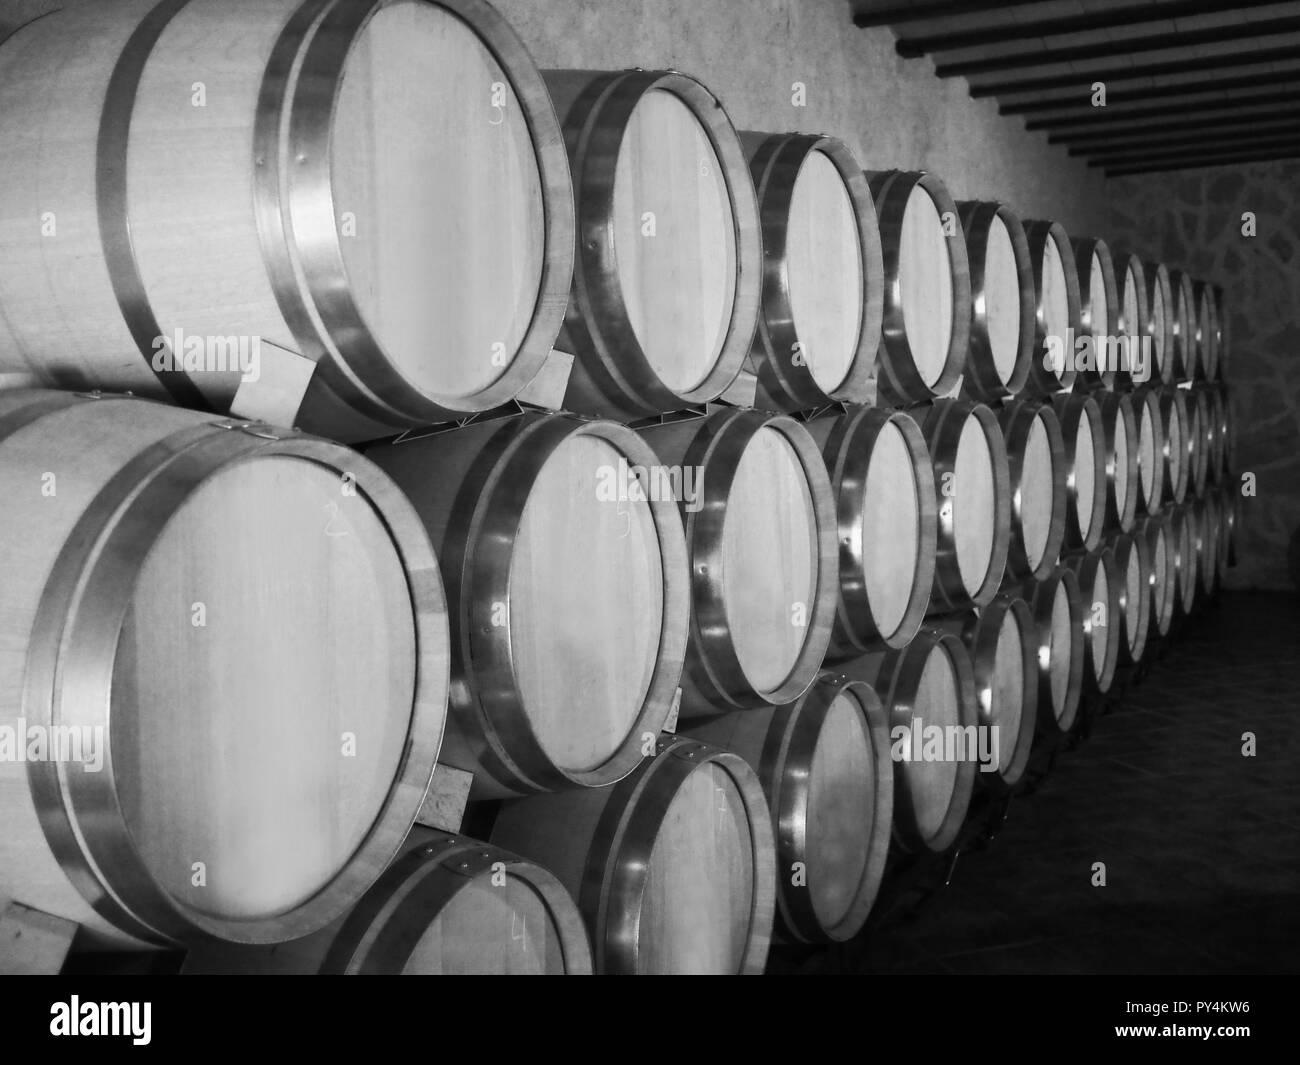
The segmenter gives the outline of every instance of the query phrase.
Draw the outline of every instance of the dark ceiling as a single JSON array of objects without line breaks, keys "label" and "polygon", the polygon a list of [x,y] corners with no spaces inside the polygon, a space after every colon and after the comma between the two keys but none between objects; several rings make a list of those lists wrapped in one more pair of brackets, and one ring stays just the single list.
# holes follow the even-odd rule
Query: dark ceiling
[{"label": "dark ceiling", "polygon": [[[930,57],[940,77],[966,77],[973,98],[996,97],[1001,114],[1020,117],[1028,126],[1110,176],[1300,156],[1300,1],[1253,0],[1013,0],[990,4],[979,0],[853,0],[854,22],[863,27],[891,26],[899,54],[908,58]],[[1106,106],[1093,106],[1094,84],[1105,83]]]}]

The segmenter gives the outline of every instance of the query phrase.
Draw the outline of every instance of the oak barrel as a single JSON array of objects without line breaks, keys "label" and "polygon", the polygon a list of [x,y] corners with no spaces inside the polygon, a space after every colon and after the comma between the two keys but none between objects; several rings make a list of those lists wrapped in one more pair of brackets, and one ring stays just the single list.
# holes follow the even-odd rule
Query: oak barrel
[{"label": "oak barrel", "polygon": [[1195,379],[1198,373],[1199,348],[1198,323],[1193,280],[1184,270],[1170,269],[1169,276],[1173,299],[1174,376],[1178,382],[1189,382]]},{"label": "oak barrel", "polygon": [[1198,575],[1202,593],[1207,597],[1213,597],[1218,590],[1219,578],[1218,560],[1220,552],[1220,539],[1222,535],[1222,522],[1221,508],[1215,494],[1210,492],[1194,503],[1198,518],[1197,527],[1199,531],[1198,554]]},{"label": "oak barrel", "polygon": [[925,410],[909,412],[920,421],[932,457],[938,514],[938,530],[931,613],[987,604],[996,593],[1005,573],[1011,538],[1011,497],[1009,465],[1005,441],[996,416],[989,407],[961,400],[941,399]]},{"label": "oak barrel", "polygon": [[1214,312],[1213,317],[1214,345],[1216,353],[1216,362],[1211,373],[1207,367],[1207,376],[1210,380],[1221,381],[1226,378],[1226,363],[1230,350],[1228,308],[1223,288],[1218,285],[1210,285]]},{"label": "oak barrel", "polygon": [[739,754],[758,774],[771,812],[776,844],[776,928],[783,938],[801,942],[843,942],[858,934],[869,915],[881,881],[891,836],[893,801],[893,768],[889,730],[883,705],[870,685],[827,673],[798,700],[785,706],[735,712],[689,728],[688,735]]},{"label": "oak barrel", "polygon": [[1244,516],[1239,487],[1230,483],[1224,486],[1223,495],[1228,546],[1226,566],[1236,566],[1242,542]]},{"label": "oak barrel", "polygon": [[368,455],[408,493],[439,553],[450,604],[453,678],[450,721],[442,761],[475,774],[476,799],[572,786],[597,787],[619,780],[639,764],[644,736],[657,736],[672,708],[685,651],[689,614],[686,550],[675,493],[699,487],[671,477],[648,445],[634,431],[613,422],[533,413],[370,448]]},{"label": "oak barrel", "polygon": [[1185,392],[1189,417],[1189,492],[1196,497],[1203,496],[1208,479],[1210,462],[1214,449],[1215,427],[1213,423],[1208,396],[1204,388],[1195,387]]},{"label": "oak barrel", "polygon": [[0,534],[5,610],[0,619],[0,722],[17,737],[26,727],[32,761],[0,758],[0,904],[13,900],[77,923],[94,945],[182,942],[208,937],[247,943],[281,942],[315,931],[355,903],[397,851],[423,801],[439,750],[448,696],[448,627],[437,563],[419,519],[397,487],[369,461],[337,445],[290,431],[227,420],[131,397],[0,391]]},{"label": "oak barrel", "polygon": [[1135,665],[1144,658],[1152,616],[1151,586],[1153,566],[1150,543],[1136,526],[1133,531],[1117,535],[1111,545],[1119,578],[1121,595],[1119,657],[1120,665]]},{"label": "oak barrel", "polygon": [[985,782],[996,781],[1003,789],[1011,789],[1019,781],[1027,765],[1035,735],[1039,695],[1037,654],[1038,644],[1035,621],[1027,603],[1013,592],[997,596],[988,606],[964,615],[962,635],[971,655],[980,724],[996,731],[998,750],[996,773],[981,772],[978,779]]},{"label": "oak barrel", "polygon": [[1142,494],[1139,465],[1141,444],[1137,408],[1132,393],[1095,393],[1100,410],[1105,441],[1106,527],[1126,532],[1131,530],[1136,519]]},{"label": "oak barrel", "polygon": [[1151,353],[1152,371],[1149,378],[1150,384],[1168,383],[1174,379],[1176,362],[1175,345],[1175,299],[1168,268],[1164,264],[1148,261],[1145,265],[1149,312],[1147,330],[1151,340]]},{"label": "oak barrel", "polygon": [[205,410],[248,412],[262,390],[285,407],[281,419],[341,440],[375,439],[391,428],[423,425],[506,403],[537,375],[562,323],[572,270],[575,214],[561,131],[543,81],[515,33],[485,0],[328,3],[318,0],[203,0],[189,3],[124,0],[113,3],[71,3],[23,28],[0,47],[0,144],[0,372],[28,372],[49,386],[129,390]]},{"label": "oak barrel", "polygon": [[1212,437],[1209,458],[1208,480],[1214,484],[1219,484],[1227,472],[1227,405],[1227,399],[1222,385],[1207,384],[1205,388],[1205,393],[1209,400],[1209,432]]},{"label": "oak barrel", "polygon": [[1193,284],[1196,317],[1200,342],[1200,358],[1198,362],[1198,378],[1214,381],[1218,375],[1219,341],[1219,331],[1218,314],[1212,286],[1208,281],[1196,280]]},{"label": "oak barrel", "polygon": [[816,418],[805,425],[822,450],[835,492],[839,548],[839,591],[830,653],[835,657],[854,656],[882,645],[898,648],[910,641],[920,626],[928,606],[934,575],[938,515],[930,453],[917,423],[905,413],[866,407],[852,407],[843,413]]},{"label": "oak barrel", "polygon": [[681,503],[690,568],[692,614],[686,664],[681,677],[683,718],[791,701],[815,679],[829,646],[837,603],[838,573],[836,497],[818,445],[801,423],[789,417],[731,408],[714,414],[645,428],[639,431],[669,467],[686,471],[694,480],[696,499]]},{"label": "oak barrel", "polygon": [[1229,485],[1223,485],[1215,492],[1220,508],[1220,534],[1217,564],[1219,583],[1226,581],[1228,568],[1236,562],[1240,494]]},{"label": "oak barrel", "polygon": [[1083,607],[1079,581],[1069,567],[1060,566],[1041,581],[1026,583],[1025,594],[1035,621],[1036,660],[1038,669],[1038,732],[1048,736],[1058,736],[1070,732],[1076,721],[1081,698],[1084,666]]},{"label": "oak barrel", "polygon": [[305,939],[272,947],[239,949],[202,943],[187,954],[184,974],[367,975],[589,975],[592,971],[591,950],[581,916],[569,892],[544,868],[487,843],[417,826],[406,840],[401,853],[349,914]]},{"label": "oak barrel", "polygon": [[880,343],[884,292],[883,264],[879,229],[871,192],[860,165],[844,142],[829,136],[748,132],[741,134],[758,198],[764,255],[762,307],[750,357],[760,387],[774,405],[790,411],[822,406],[829,402],[867,403],[875,398],[876,353]]},{"label": "oak barrel", "polygon": [[1035,280],[1036,341],[1027,388],[1033,393],[1047,396],[1072,387],[1077,377],[1074,341],[1081,335],[1080,282],[1070,238],[1062,225],[1051,221],[1037,220],[1024,223]]},{"label": "oak barrel", "polygon": [[1158,390],[1145,388],[1131,393],[1137,429],[1137,455],[1140,492],[1140,513],[1150,515],[1158,513],[1164,501],[1164,430]]},{"label": "oak barrel", "polygon": [[1008,454],[1011,507],[1011,532],[1005,576],[1014,580],[1043,577],[1056,566],[1065,536],[1068,465],[1060,423],[1053,406],[1031,399],[1008,404],[1001,409],[999,417]]},{"label": "oak barrel", "polygon": [[1108,494],[1106,433],[1100,406],[1096,399],[1086,393],[1063,393],[1054,397],[1053,404],[1060,420],[1068,470],[1065,543],[1067,547],[1092,551],[1100,542],[1104,533]]},{"label": "oak barrel", "polygon": [[558,346],[576,357],[565,400],[567,410],[619,417],[642,416],[704,403],[718,397],[737,377],[754,337],[762,294],[763,256],[757,200],[741,142],[719,100],[701,82],[678,72],[634,70],[613,72],[549,70],[543,73],[564,130],[577,204],[577,249],[569,310]]},{"label": "oak barrel", "polygon": [[840,668],[850,678],[867,681],[881,694],[888,711],[894,774],[894,839],[906,852],[942,852],[955,843],[967,814],[979,765],[979,733],[981,724],[970,652],[957,634],[930,627],[923,628],[906,648],[862,657]]},{"label": "oak barrel", "polygon": [[1080,291],[1080,334],[1092,337],[1091,366],[1080,366],[1079,381],[1088,387],[1101,386],[1109,390],[1116,386],[1117,374],[1128,366],[1120,357],[1121,349],[1112,342],[1119,334],[1119,293],[1114,263],[1109,247],[1103,239],[1077,236],[1072,242]]},{"label": "oak barrel", "polygon": [[957,206],[940,177],[931,173],[892,170],[868,173],[881,234],[885,287],[882,343],[878,355],[879,365],[878,382],[882,402],[895,405],[918,403],[949,393],[960,380],[967,357],[971,326],[971,287],[966,245]]},{"label": "oak barrel", "polygon": [[1035,339],[1035,298],[1034,275],[1023,225],[1017,215],[1005,204],[994,202],[964,202],[957,204],[967,246],[971,288],[971,316],[970,346],[964,373],[964,387],[971,397],[986,403],[1019,393],[1028,378]]},{"label": "oak barrel", "polygon": [[1190,501],[1174,508],[1171,514],[1171,527],[1174,549],[1176,579],[1175,602],[1175,616],[1182,618],[1190,616],[1196,604],[1198,593],[1198,568],[1200,553],[1200,530],[1197,512]]},{"label": "oak barrel", "polygon": [[697,741],[666,736],[633,774],[612,787],[534,796],[504,804],[492,833],[492,843],[530,858],[551,870],[577,901],[592,942],[595,972],[602,974],[754,974],[762,972],[768,950],[774,914],[776,859],[771,817],[758,777],[740,756]]},{"label": "oak barrel", "polygon": [[1119,660],[1124,590],[1121,585],[1128,575],[1121,576],[1113,552],[1104,546],[1092,552],[1075,554],[1067,559],[1065,564],[1073,571],[1079,583],[1081,599],[1082,635],[1084,647],[1084,682],[1087,690],[1104,694],[1110,690]]},{"label": "oak barrel", "polygon": [[1178,578],[1177,547],[1172,534],[1168,514],[1145,519],[1140,523],[1136,531],[1147,543],[1151,561],[1151,625],[1156,636],[1165,637],[1170,633],[1173,621]]},{"label": "oak barrel", "polygon": [[1113,266],[1118,298],[1118,314],[1114,324],[1115,333],[1128,345],[1129,370],[1116,372],[1116,387],[1127,388],[1145,383],[1152,371],[1150,349],[1151,345],[1149,332],[1150,302],[1146,280],[1146,272],[1141,259],[1136,255],[1121,252],[1114,255]]},{"label": "oak barrel", "polygon": [[1163,448],[1163,497],[1174,505],[1181,504],[1185,499],[1190,477],[1190,450],[1192,446],[1192,429],[1186,391],[1167,384],[1158,393],[1162,424]]}]

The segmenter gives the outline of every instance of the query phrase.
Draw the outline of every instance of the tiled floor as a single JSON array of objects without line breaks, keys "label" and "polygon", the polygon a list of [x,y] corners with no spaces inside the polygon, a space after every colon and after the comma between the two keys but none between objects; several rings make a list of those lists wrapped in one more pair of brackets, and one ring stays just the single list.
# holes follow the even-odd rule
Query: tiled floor
[{"label": "tiled floor", "polygon": [[[1294,595],[1235,593],[1197,615],[1138,685],[1128,687],[1117,710],[1096,721],[1090,739],[1061,756],[1038,791],[1014,800],[1002,831],[987,847],[960,854],[950,884],[913,913],[897,910],[859,941],[826,952],[776,952],[774,971],[847,971],[889,973],[1223,973],[1300,971],[1300,601]],[[1093,886],[1093,863],[1105,863],[1106,886]],[[1245,732],[1256,736],[1256,756],[1242,754]]]}]

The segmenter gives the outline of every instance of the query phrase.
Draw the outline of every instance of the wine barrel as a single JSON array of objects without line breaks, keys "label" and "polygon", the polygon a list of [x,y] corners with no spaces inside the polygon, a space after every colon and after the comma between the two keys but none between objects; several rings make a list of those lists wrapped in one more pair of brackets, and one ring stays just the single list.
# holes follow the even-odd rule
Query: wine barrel
[{"label": "wine barrel", "polygon": [[1072,240],[1074,257],[1080,292],[1080,334],[1092,337],[1092,366],[1081,365],[1077,382],[1087,387],[1102,387],[1109,390],[1116,386],[1117,373],[1128,369],[1119,357],[1121,350],[1114,342],[1119,333],[1119,294],[1114,264],[1109,247],[1103,239],[1083,237]]},{"label": "wine barrel", "polygon": [[1158,393],[1162,421],[1163,451],[1163,496],[1173,504],[1181,504],[1185,498],[1190,474],[1189,452],[1191,427],[1185,391],[1172,386],[1164,386]]},{"label": "wine barrel", "polygon": [[1193,504],[1197,514],[1197,526],[1199,533],[1197,568],[1201,592],[1207,597],[1213,597],[1218,590],[1219,580],[1218,558],[1220,553],[1221,523],[1222,518],[1220,505],[1214,493],[1210,492]]},{"label": "wine barrel", "polygon": [[1195,309],[1200,345],[1200,358],[1198,362],[1198,379],[1215,380],[1218,374],[1219,332],[1217,313],[1212,286],[1207,282],[1198,280],[1193,282]]},{"label": "wine barrel", "polygon": [[842,414],[825,416],[806,423],[806,427],[822,449],[834,489],[839,537],[839,590],[830,653],[833,658],[849,657],[883,646],[900,648],[912,639],[924,618],[934,578],[938,506],[935,497],[930,453],[917,423],[905,413],[856,406]]},{"label": "wine barrel", "polygon": [[0,620],[0,722],[37,761],[0,760],[0,907],[12,900],[77,923],[93,945],[141,946],[211,937],[250,944],[285,941],[315,931],[355,903],[397,851],[423,801],[439,750],[448,693],[448,631],[442,589],[430,544],[406,498],[373,464],[340,446],[293,432],[228,420],[134,398],[23,390],[0,393],[0,534],[5,610]]},{"label": "wine barrel", "polygon": [[1095,550],[1104,534],[1108,492],[1106,433],[1098,401],[1084,392],[1055,395],[1053,403],[1061,423],[1067,465],[1065,547],[1089,551]]},{"label": "wine barrel", "polygon": [[1176,586],[1175,595],[1175,611],[1177,617],[1185,618],[1191,615],[1197,599],[1198,569],[1200,531],[1196,513],[1190,501],[1172,510],[1171,523],[1175,555]]},{"label": "wine barrel", "polygon": [[1135,521],[1142,493],[1139,465],[1141,442],[1135,403],[1131,393],[1100,393],[1095,396],[1100,410],[1105,442],[1106,509],[1104,523],[1107,528],[1126,532],[1131,530]]},{"label": "wine barrel", "polygon": [[1218,285],[1213,285],[1209,287],[1212,294],[1214,342],[1216,353],[1216,361],[1213,373],[1207,372],[1207,377],[1214,381],[1222,381],[1226,379],[1225,366],[1229,352],[1227,306],[1223,289]]},{"label": "wine barrel", "polygon": [[888,709],[894,768],[894,840],[908,852],[942,852],[956,842],[967,813],[980,763],[980,717],[970,654],[958,634],[924,627],[906,648],[865,656],[842,668],[852,678],[868,681],[882,696]]},{"label": "wine barrel", "polygon": [[1026,599],[1034,616],[1038,698],[1037,731],[1046,736],[1060,736],[1070,732],[1074,726],[1080,705],[1084,665],[1083,614],[1082,597],[1077,577],[1068,567],[1060,566],[1044,579],[1026,584]]},{"label": "wine barrel", "polygon": [[1111,689],[1119,659],[1124,593],[1121,584],[1128,575],[1121,576],[1113,553],[1104,546],[1093,552],[1076,554],[1068,558],[1065,563],[1074,573],[1079,583],[1082,612],[1082,637],[1084,648],[1084,686],[1087,691],[1104,694]]},{"label": "wine barrel", "polygon": [[878,383],[882,402],[894,405],[920,403],[950,392],[961,378],[969,346],[972,307],[969,261],[957,207],[943,182],[935,174],[897,171],[867,173],[878,216],[882,244],[885,287],[883,327]]},{"label": "wine barrel", "polygon": [[1144,388],[1131,393],[1137,425],[1137,449],[1140,492],[1140,510],[1142,514],[1153,515],[1159,512],[1164,500],[1164,448],[1163,419],[1160,408],[1159,393],[1156,389]]},{"label": "wine barrel", "polygon": [[1016,594],[1001,594],[985,607],[964,615],[962,635],[971,656],[980,725],[996,731],[998,739],[998,757],[995,772],[981,772],[978,779],[1006,790],[1013,788],[1021,778],[1028,763],[1035,734],[1038,703],[1037,635],[1035,621],[1027,603]]},{"label": "wine barrel", "polygon": [[776,845],[776,928],[783,938],[803,943],[848,941],[861,930],[876,898],[890,842],[893,802],[893,767],[889,729],[881,700],[868,684],[826,674],[795,702],[779,707],[739,711],[691,727],[686,734],[740,755],[757,772],[771,813]]},{"label": "wine barrel", "polygon": [[1239,501],[1241,497],[1230,485],[1223,485],[1216,493],[1220,507],[1220,532],[1217,565],[1219,584],[1226,582],[1228,568],[1236,562],[1236,539],[1238,532]]},{"label": "wine barrel", "polygon": [[1195,303],[1194,285],[1191,277],[1184,271],[1175,269],[1168,271],[1173,298],[1174,376],[1178,382],[1191,382],[1198,374],[1199,347],[1198,326]]},{"label": "wine barrel", "polygon": [[1203,388],[1197,387],[1187,392],[1187,400],[1190,419],[1189,445],[1190,471],[1189,475],[1190,491],[1197,497],[1203,496],[1208,480],[1210,463],[1215,447],[1216,433],[1207,393]]},{"label": "wine barrel", "polygon": [[693,740],[664,736],[655,751],[632,775],[612,787],[533,796],[504,804],[491,834],[493,843],[548,867],[577,901],[592,943],[597,974],[756,974],[762,971],[769,947],[775,900],[776,858],[771,818],[758,777],[740,756]]},{"label": "wine barrel", "polygon": [[1121,606],[1120,617],[1119,663],[1123,666],[1137,665],[1144,656],[1152,619],[1151,584],[1153,566],[1149,542],[1136,527],[1133,531],[1117,535],[1111,547],[1120,581]]},{"label": "wine barrel", "polygon": [[1148,380],[1151,372],[1151,342],[1149,330],[1150,304],[1146,281],[1146,272],[1140,257],[1127,253],[1119,253],[1114,256],[1113,269],[1118,291],[1118,316],[1115,322],[1115,331],[1125,344],[1124,351],[1130,367],[1117,371],[1115,381],[1117,387],[1126,389],[1143,384]]},{"label": "wine barrel", "polygon": [[218,3],[73,3],[21,29],[0,49],[0,141],[7,149],[0,177],[0,372],[23,372],[50,386],[129,390],[201,409],[246,412],[271,395],[290,420],[289,382],[308,382],[294,424],[337,439],[362,440],[507,403],[539,372],[562,323],[572,270],[574,229],[572,193],[560,130],[543,82],[515,33],[484,0],[394,4],[371,0],[331,6],[294,0]]},{"label": "wine barrel", "polygon": [[1228,544],[1225,568],[1236,565],[1243,531],[1243,522],[1244,518],[1239,487],[1230,483],[1224,486],[1223,493],[1225,520],[1227,534],[1225,538]]},{"label": "wine barrel", "polygon": [[1149,379],[1150,384],[1168,383],[1174,379],[1175,361],[1175,301],[1168,268],[1164,264],[1148,261],[1145,265],[1149,312],[1148,319],[1148,333],[1151,339],[1151,371]]},{"label": "wine barrel", "polygon": [[971,398],[989,403],[1019,393],[1028,378],[1035,341],[1035,299],[1034,274],[1023,226],[1017,215],[1003,202],[959,202],[959,215],[965,235],[972,293],[970,344],[964,375],[964,390]]},{"label": "wine barrel", "polygon": [[944,398],[922,412],[917,412],[932,457],[938,516],[936,560],[931,612],[939,612],[987,604],[996,594],[1005,572],[1011,537],[1011,498],[1009,464],[1005,441],[996,416],[988,406]]},{"label": "wine barrel", "polygon": [[1170,532],[1170,524],[1167,515],[1142,519],[1135,533],[1145,540],[1151,560],[1151,625],[1158,637],[1168,637],[1172,627],[1178,576],[1176,546]]},{"label": "wine barrel", "polygon": [[1205,467],[1202,494],[1206,493],[1220,479],[1222,458],[1224,447],[1222,432],[1221,396],[1217,386],[1202,382],[1197,387],[1198,399],[1203,405],[1203,423],[1205,446]]},{"label": "wine barrel", "polygon": [[1065,534],[1066,510],[1066,488],[1069,471],[1060,423],[1053,407],[1034,400],[1024,400],[1002,407],[1000,421],[1007,449],[1011,506],[1011,532],[1008,548],[1006,576],[1014,580],[1042,578],[1057,565]]},{"label": "wine barrel", "polygon": [[683,717],[695,717],[789,701],[801,694],[816,677],[829,645],[837,605],[838,571],[836,499],[826,465],[812,436],[793,418],[732,408],[704,417],[648,427],[640,431],[670,468],[686,471],[694,481],[696,497],[682,505],[691,575],[692,619],[685,668],[681,675]]},{"label": "wine barrel", "polygon": [[875,358],[880,343],[884,293],[883,264],[877,217],[865,174],[845,143],[829,136],[749,132],[740,134],[758,196],[764,255],[762,306],[750,360],[767,401],[783,409],[800,410],[837,402],[864,403],[875,399]]},{"label": "wine barrel", "polygon": [[1237,438],[1236,425],[1236,416],[1232,403],[1232,395],[1226,384],[1221,384],[1220,389],[1223,401],[1223,419],[1220,429],[1223,445],[1222,470],[1225,481],[1231,481],[1237,476],[1237,466],[1235,459]]},{"label": "wine barrel", "polygon": [[201,944],[188,953],[182,973],[194,975],[589,975],[592,971],[591,950],[580,913],[568,891],[545,868],[480,841],[419,827],[412,830],[399,856],[348,915],[305,939],[272,947],[236,949],[223,945]]},{"label": "wine barrel", "polygon": [[1208,479],[1210,483],[1218,484],[1224,480],[1226,473],[1227,433],[1227,405],[1225,395],[1221,386],[1207,383],[1206,390],[1209,406],[1210,430],[1212,441],[1209,457]]},{"label": "wine barrel", "polygon": [[719,100],[695,79],[676,72],[635,70],[614,72],[550,70],[543,73],[563,127],[576,196],[578,239],[570,304],[559,346],[576,356],[565,399],[565,409],[604,416],[635,417],[701,404],[718,397],[736,378],[753,342],[762,295],[763,253],[757,201],[741,142]]},{"label": "wine barrel", "polygon": [[1080,282],[1070,239],[1066,231],[1058,222],[1026,221],[1025,228],[1035,280],[1036,342],[1027,387],[1032,393],[1048,396],[1072,388],[1077,377],[1074,341],[1081,332],[1080,299]]},{"label": "wine barrel", "polygon": [[684,656],[690,614],[685,547],[675,494],[686,482],[668,477],[654,453],[632,429],[610,422],[534,413],[371,448],[367,455],[394,478],[411,499],[438,551],[451,606],[452,674],[451,719],[441,761],[475,774],[474,796],[485,798],[572,786],[597,787],[617,781],[639,764],[645,735],[657,736],[672,708]]}]

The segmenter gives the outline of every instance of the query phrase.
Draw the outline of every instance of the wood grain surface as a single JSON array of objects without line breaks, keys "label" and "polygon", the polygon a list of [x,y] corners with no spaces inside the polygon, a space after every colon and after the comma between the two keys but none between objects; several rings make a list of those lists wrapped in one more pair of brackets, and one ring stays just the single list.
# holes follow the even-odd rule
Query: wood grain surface
[{"label": "wood grain surface", "polygon": [[1059,718],[1066,706],[1070,688],[1072,652],[1077,640],[1081,639],[1082,634],[1076,631],[1071,619],[1069,592],[1065,582],[1057,583],[1053,601],[1048,641],[1050,664],[1050,688],[1054,710]]},{"label": "wood grain surface", "polygon": [[992,724],[999,728],[999,746],[1000,768],[1004,770],[1013,753],[1016,740],[1019,736],[1025,707],[1024,634],[1014,613],[1008,609],[1003,615],[993,661],[991,709]]},{"label": "wood grain surface", "polygon": [[[160,885],[200,910],[224,917],[262,916],[299,904],[322,888],[355,851],[391,787],[406,739],[414,687],[414,645],[405,575],[384,528],[364,498],[342,496],[337,474],[296,459],[270,459],[234,467],[210,479],[169,523],[145,562],[123,630],[114,672],[114,695],[135,712],[114,716],[112,736],[126,821]],[[193,862],[207,865],[206,885],[192,885]],[[355,736],[355,755],[345,756],[342,747],[346,733]],[[195,603],[204,608],[203,626],[191,624]],[[230,523],[237,514],[256,515],[256,522]]]},{"label": "wood grain surface", "polygon": [[467,23],[437,4],[407,3],[382,7],[368,23],[348,59],[338,97],[331,146],[336,212],[355,216],[355,235],[341,241],[346,269],[361,312],[399,370],[426,391],[443,396],[471,396],[500,376],[523,338],[538,301],[545,251],[543,186],[525,114],[512,90],[510,76]]},{"label": "wood grain surface", "polygon": [[[930,760],[920,759],[918,751],[912,750],[913,760],[906,763],[903,770],[919,830],[926,839],[936,834],[942,825],[952,801],[958,778],[957,762],[944,758]],[[919,718],[923,729],[930,726],[957,726],[961,721],[960,690],[952,662],[946,650],[936,647],[928,656],[920,678],[914,708],[914,715]]]},{"label": "wood grain surface", "polygon": [[842,177],[832,160],[822,151],[809,151],[795,181],[789,212],[787,239],[787,275],[795,326],[809,369],[819,387],[829,394],[842,384],[857,353],[865,298],[863,255],[859,240],[857,218]]},{"label": "wood grain surface", "polygon": [[670,91],[652,88],[638,101],[625,129],[615,171],[613,237],[619,281],[629,320],[651,366],[669,388],[684,393],[700,384],[718,360],[732,315],[737,273],[735,222],[722,166],[703,126],[684,102]]},{"label": "wood grain surface", "polygon": [[1015,368],[1020,349],[1021,315],[1020,281],[1012,241],[1006,225],[1000,216],[995,215],[989,224],[984,271],[984,293],[989,339],[995,365],[1002,381],[1009,381]]},{"label": "wood grain surface", "polygon": [[997,530],[994,500],[994,459],[983,427],[975,417],[969,417],[963,426],[959,440],[954,471],[953,521],[958,561],[963,581],[969,593],[975,594],[985,582],[994,556],[994,544]]},{"label": "wood grain surface", "polygon": [[627,458],[610,443],[590,435],[574,435],[560,444],[533,483],[519,525],[510,574],[509,618],[516,677],[535,737],[555,764],[570,770],[589,770],[605,762],[624,745],[644,703],[658,655],[662,624],[665,575],[651,508],[647,500],[603,500],[598,489]]},{"label": "wood grain surface", "polygon": [[953,328],[953,298],[950,254],[940,212],[934,200],[924,188],[917,184],[911,192],[905,209],[900,237],[898,276],[904,322],[915,365],[925,383],[931,385],[939,380],[946,361]]},{"label": "wood grain surface", "polygon": [[867,721],[855,697],[841,692],[831,704],[816,742],[812,762],[806,819],[808,886],[814,910],[824,927],[830,928],[842,921],[858,897],[869,854],[876,785],[876,763]]},{"label": "wood grain surface", "polygon": [[739,460],[728,497],[723,529],[723,558],[726,611],[736,655],[751,685],[760,690],[777,688],[792,670],[808,635],[819,570],[817,529],[813,501],[804,469],[793,447],[779,430],[764,426],[755,432]]},{"label": "wood grain surface", "polygon": [[690,774],[672,797],[649,859],[640,923],[641,948],[638,971],[645,974],[697,974],[738,972],[749,939],[753,891],[753,844],[741,796],[728,774],[712,764],[704,764]]},{"label": "wood grain surface", "polygon": [[892,424],[885,426],[877,437],[868,468],[862,503],[863,572],[867,594],[879,631],[886,634],[894,632],[903,621],[913,593],[921,547],[919,492],[932,490],[920,481],[902,432]]},{"label": "wood grain surface", "polygon": [[1022,468],[1020,514],[1026,553],[1030,566],[1036,570],[1046,551],[1051,530],[1055,497],[1055,465],[1047,429],[1041,417],[1035,417],[1026,438]]}]

